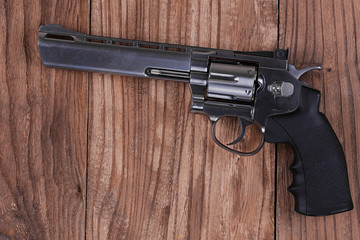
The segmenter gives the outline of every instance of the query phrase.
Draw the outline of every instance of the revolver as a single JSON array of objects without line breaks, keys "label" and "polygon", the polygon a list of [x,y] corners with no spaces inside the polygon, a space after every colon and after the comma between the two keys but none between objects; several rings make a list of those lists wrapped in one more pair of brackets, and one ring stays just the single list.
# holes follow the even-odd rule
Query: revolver
[{"label": "revolver", "polygon": [[[298,79],[306,72],[320,67],[310,67],[300,70],[288,63],[288,49],[276,49],[272,52],[268,51],[256,52],[243,52],[142,41],[87,35],[66,29],[59,25],[48,24],[40,27],[38,35],[38,47],[41,58],[45,66],[95,72],[118,74],[137,77],[162,79],[189,83],[191,94],[191,112],[206,114],[210,120],[213,140],[222,148],[239,155],[252,155],[258,152],[266,141],[272,143],[288,143],[294,150],[294,160],[290,168],[294,179],[288,190],[295,198],[295,211],[305,215],[317,216],[333,214],[351,210],[353,205],[350,193],[346,162],[342,147],[335,133],[325,115],[319,111],[320,92],[309,87]],[[240,124],[239,136],[229,144],[221,143],[215,133],[215,126],[219,119],[225,116],[236,117]],[[258,147],[249,152],[243,152],[230,147],[243,139],[247,126],[256,124],[261,131],[262,138]]]}]

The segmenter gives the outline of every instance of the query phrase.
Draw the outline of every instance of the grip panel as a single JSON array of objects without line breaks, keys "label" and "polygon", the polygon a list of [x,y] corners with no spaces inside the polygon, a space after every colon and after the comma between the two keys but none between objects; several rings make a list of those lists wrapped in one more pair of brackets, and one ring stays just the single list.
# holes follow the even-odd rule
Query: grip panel
[{"label": "grip panel", "polygon": [[266,124],[265,140],[269,142],[284,142],[290,144],[294,151],[295,159],[290,168],[293,174],[293,181],[288,190],[294,195],[295,201],[295,211],[306,215],[317,216],[333,214],[351,210],[353,206],[350,194],[349,184],[345,156],[340,143],[325,115],[318,111],[320,96],[319,91],[303,86],[301,90],[301,102],[299,108],[292,113],[270,117]]}]

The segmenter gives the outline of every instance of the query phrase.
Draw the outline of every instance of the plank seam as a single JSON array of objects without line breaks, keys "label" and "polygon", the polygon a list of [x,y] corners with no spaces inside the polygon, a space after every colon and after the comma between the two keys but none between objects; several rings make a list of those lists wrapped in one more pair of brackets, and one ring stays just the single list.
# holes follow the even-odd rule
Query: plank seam
[{"label": "plank seam", "polygon": [[[87,116],[86,135],[87,135],[86,140],[86,157],[85,186],[85,220],[84,239],[86,240],[87,238],[88,216],[87,217],[88,211],[87,205],[88,201],[88,180],[89,160],[89,143],[90,115],[89,117],[90,111],[90,82],[92,75],[91,73],[88,74],[87,95],[88,95],[87,102],[87,113],[86,118]],[[92,4],[92,0],[88,0],[89,8],[89,23],[88,30],[90,36],[91,34],[91,22]]]},{"label": "plank seam", "polygon": [[[277,183],[278,173],[277,175],[278,167],[278,144],[275,144],[275,157],[274,176],[274,236],[274,240],[278,239],[277,238],[277,196],[278,192]],[[280,0],[278,0],[277,3],[278,4],[277,8],[278,12],[277,32],[277,47],[280,48]]]}]

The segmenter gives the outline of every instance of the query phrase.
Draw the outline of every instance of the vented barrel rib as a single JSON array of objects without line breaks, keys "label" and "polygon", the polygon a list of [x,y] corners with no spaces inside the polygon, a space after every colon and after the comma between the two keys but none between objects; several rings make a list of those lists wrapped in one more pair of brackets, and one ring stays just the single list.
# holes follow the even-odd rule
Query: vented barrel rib
[{"label": "vented barrel rib", "polygon": [[[40,28],[38,44],[40,54],[45,66],[71,69],[95,72],[111,73],[139,77],[148,77],[148,70],[153,69],[162,69],[176,73],[170,80],[189,81],[183,76],[190,73],[191,54],[185,47],[181,48],[174,45],[155,43],[151,43],[114,38],[90,36],[65,29],[58,25],[47,25]],[[177,73],[180,77],[176,78]]]}]

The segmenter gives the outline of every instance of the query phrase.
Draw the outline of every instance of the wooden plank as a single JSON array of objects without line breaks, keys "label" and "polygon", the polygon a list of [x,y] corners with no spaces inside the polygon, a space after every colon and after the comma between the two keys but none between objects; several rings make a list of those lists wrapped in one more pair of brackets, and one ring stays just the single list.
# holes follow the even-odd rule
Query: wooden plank
[{"label": "wooden plank", "polygon": [[[260,153],[252,157],[240,157],[227,152],[216,146],[211,139],[209,122],[205,116],[187,113],[190,102],[190,93],[186,84],[98,74],[94,74],[90,86],[88,189],[86,237],[90,239],[272,239],[274,234],[274,211],[275,153],[274,146],[267,144]],[[239,50],[273,50],[277,44],[277,1],[256,1],[214,0],[180,1],[170,0],[148,1],[137,0],[109,1],[92,0],[91,15],[91,34],[126,38]],[[234,139],[235,125],[225,120],[219,127],[222,137],[228,140]],[[240,147],[251,148],[256,139]],[[256,137],[255,129],[251,129],[250,136]]]},{"label": "wooden plank", "polygon": [[77,72],[49,69],[44,68],[39,57],[37,46],[37,35],[40,24],[57,23],[76,30],[87,32],[89,28],[89,5],[83,1],[58,1],[54,0],[40,1],[29,0],[21,1],[10,1],[0,0],[0,111],[1,115],[0,120],[0,239],[84,239],[85,235],[86,165],[87,123],[87,95],[88,91],[87,74]]},{"label": "wooden plank", "polygon": [[278,149],[278,186],[276,216],[277,239],[359,239],[359,233],[359,174],[360,169],[357,162],[360,152],[359,144],[360,132],[359,118],[360,114],[359,73],[359,40],[358,35],[360,31],[360,2],[353,0],[336,1],[328,0],[317,1],[313,0],[299,1],[280,0],[280,47],[290,47],[291,55],[290,61],[298,67],[303,67],[315,64],[323,66],[323,70],[311,73],[301,78],[311,86],[320,90],[322,95],[320,110],[326,114],[336,133],[345,151],[348,166],[351,190],[355,208],[350,212],[324,217],[306,217],[293,212],[294,202],[285,188],[290,185],[292,177],[288,168],[293,159],[291,151],[282,144]]}]

